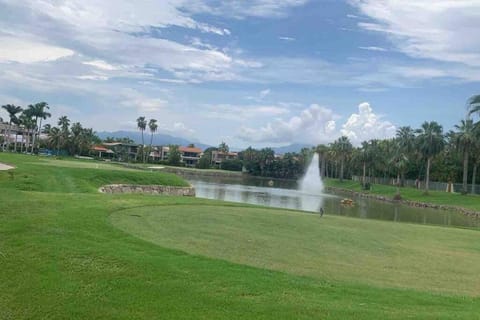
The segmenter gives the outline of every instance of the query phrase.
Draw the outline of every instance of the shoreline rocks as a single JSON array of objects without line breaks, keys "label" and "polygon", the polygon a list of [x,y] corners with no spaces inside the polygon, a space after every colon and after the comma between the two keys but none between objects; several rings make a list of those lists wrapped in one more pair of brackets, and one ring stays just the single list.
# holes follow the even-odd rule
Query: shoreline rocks
[{"label": "shoreline rocks", "polygon": [[99,188],[99,192],[103,193],[114,194],[129,194],[133,193],[142,194],[162,195],[179,196],[186,196],[195,197],[195,190],[193,186],[187,187],[181,187],[158,185],[139,185],[117,184],[112,184],[110,185],[106,185]]},{"label": "shoreline rocks", "polygon": [[444,205],[435,204],[415,201],[411,200],[395,200],[391,198],[380,195],[371,194],[367,193],[359,192],[347,189],[338,188],[332,187],[326,187],[326,189],[331,191],[345,193],[357,197],[366,198],[375,200],[380,201],[392,203],[397,203],[413,207],[423,208],[427,208],[439,210],[447,210],[456,211],[461,213],[467,216],[473,217],[480,218],[480,212],[473,210],[456,206]]}]

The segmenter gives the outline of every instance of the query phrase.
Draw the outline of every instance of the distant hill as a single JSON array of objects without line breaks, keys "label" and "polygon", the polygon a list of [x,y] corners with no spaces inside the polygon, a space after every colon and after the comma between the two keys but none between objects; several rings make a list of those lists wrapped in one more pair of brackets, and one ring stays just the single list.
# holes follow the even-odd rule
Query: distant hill
[{"label": "distant hill", "polygon": [[[171,135],[159,133],[155,133],[153,137],[153,145],[166,145],[173,144],[182,146],[186,146],[192,143],[197,147],[203,150],[211,146],[197,142],[194,142],[183,138],[171,136]],[[97,132],[97,134],[101,139],[105,139],[108,137],[118,138],[122,138],[127,137],[131,139],[136,143],[141,144],[142,140],[141,136],[141,132],[125,131],[117,131],[113,132]],[[150,133],[144,133],[144,141],[146,145],[150,145]]]},{"label": "distant hill", "polygon": [[296,152],[296,153],[300,152],[302,148],[311,148],[312,146],[313,145],[304,144],[294,143],[289,145],[280,147],[272,148],[274,150],[275,154],[283,154],[291,152]]}]

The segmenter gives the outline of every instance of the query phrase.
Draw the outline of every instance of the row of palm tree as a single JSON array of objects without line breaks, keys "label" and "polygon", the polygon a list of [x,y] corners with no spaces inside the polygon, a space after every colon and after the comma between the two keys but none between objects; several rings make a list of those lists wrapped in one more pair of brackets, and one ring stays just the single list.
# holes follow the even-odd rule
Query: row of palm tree
[{"label": "row of palm tree", "polygon": [[152,150],[153,142],[153,136],[156,131],[157,131],[158,127],[157,120],[155,119],[151,119],[147,122],[146,118],[144,116],[138,117],[136,121],[138,129],[141,131],[142,137],[142,146],[141,144],[142,160],[144,164],[146,161],[146,156],[144,138],[144,132],[147,127],[147,123],[151,134],[149,149],[150,151]]},{"label": "row of palm tree", "polygon": [[81,123],[77,122],[71,124],[70,120],[67,116],[63,116],[58,119],[57,123],[58,127],[52,126],[48,124],[44,126],[44,132],[47,133],[46,147],[56,151],[56,154],[59,155],[61,150],[71,155],[88,155],[90,152],[93,145],[101,143],[101,139],[96,135],[92,128],[84,128]]},{"label": "row of palm tree", "polygon": [[[14,151],[17,152],[17,142],[18,128],[22,128],[27,134],[27,140],[31,135],[31,141],[28,141],[26,148],[31,147],[32,154],[37,147],[38,149],[38,138],[40,135],[40,131],[42,127],[42,121],[52,116],[48,111],[49,107],[48,103],[44,102],[40,102],[35,104],[30,104],[25,110],[20,106],[18,106],[11,104],[2,105],[2,108],[9,114],[9,130],[4,132],[4,136],[3,151],[10,148],[11,140],[10,138],[12,129],[12,125],[16,125],[14,145]],[[24,140],[24,136],[22,133],[21,151],[23,151]]]}]

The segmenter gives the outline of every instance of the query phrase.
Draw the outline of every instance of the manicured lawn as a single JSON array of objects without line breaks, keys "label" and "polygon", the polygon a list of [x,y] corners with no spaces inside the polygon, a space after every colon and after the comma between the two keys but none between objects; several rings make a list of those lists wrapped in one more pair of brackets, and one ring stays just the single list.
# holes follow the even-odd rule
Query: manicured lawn
[{"label": "manicured lawn", "polygon": [[322,217],[292,211],[269,209],[190,198],[137,195],[108,195],[95,192],[100,184],[114,178],[126,182],[158,183],[169,181],[169,175],[109,168],[59,166],[54,162],[27,156],[13,156],[0,153],[0,161],[16,165],[14,177],[28,175],[36,188],[25,188],[26,183],[13,183],[9,172],[0,172],[0,319],[407,319],[475,319],[480,313],[478,265],[480,261],[479,231],[381,222],[329,216]]},{"label": "manicured lawn", "polygon": [[[406,187],[407,188],[400,188],[402,199],[422,202],[442,205],[446,205],[462,207],[478,211],[480,211],[480,195],[463,195],[459,193],[451,193],[436,191],[429,191],[428,195],[424,195],[424,190]],[[372,194],[383,195],[387,197],[393,198],[396,193],[396,187],[394,186],[376,184],[372,185],[371,190],[367,191],[362,190],[359,182],[355,182],[350,180],[345,180],[342,182],[336,179],[325,179],[325,185],[331,187],[347,189],[359,192],[367,192]]]}]

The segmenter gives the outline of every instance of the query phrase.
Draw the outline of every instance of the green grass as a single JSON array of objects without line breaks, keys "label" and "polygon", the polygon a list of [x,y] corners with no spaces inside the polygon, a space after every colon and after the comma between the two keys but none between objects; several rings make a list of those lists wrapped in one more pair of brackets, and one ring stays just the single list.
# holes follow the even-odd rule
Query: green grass
[{"label": "green grass", "polygon": [[[438,191],[429,191],[429,194],[425,194],[424,190],[406,187],[404,188],[400,188],[402,199],[427,203],[460,207],[477,211],[480,211],[480,196],[471,194],[465,195],[458,193],[450,193]],[[358,192],[364,192],[372,194],[381,195],[391,198],[395,196],[397,188],[395,186],[375,184],[372,186],[371,190],[367,191],[362,190],[360,183],[349,180],[345,180],[342,182],[336,179],[327,179],[324,184],[329,187],[346,189]]]},{"label": "green grass", "polygon": [[[316,216],[285,210],[269,209],[191,198],[139,195],[116,195],[98,194],[97,185],[122,173],[123,182],[166,182],[166,175],[144,178],[145,173],[111,167],[86,167],[70,160],[56,161],[26,156],[14,156],[0,153],[0,161],[16,165],[15,174],[30,175],[37,186],[35,190],[24,190],[10,180],[10,173],[0,171],[0,319],[387,319],[475,319],[480,313],[478,269],[480,256],[479,231],[393,223],[326,216],[321,220]],[[63,189],[52,185],[55,179],[48,179],[47,175],[55,175],[57,170],[62,171],[57,176]]]}]

